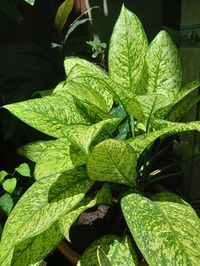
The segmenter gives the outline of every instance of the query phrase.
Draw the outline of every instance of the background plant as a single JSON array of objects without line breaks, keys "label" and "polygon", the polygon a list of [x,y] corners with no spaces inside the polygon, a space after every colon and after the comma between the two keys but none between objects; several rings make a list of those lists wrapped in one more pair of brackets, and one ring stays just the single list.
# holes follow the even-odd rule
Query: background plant
[{"label": "background plant", "polygon": [[[101,203],[113,205],[111,193],[117,188],[119,192],[117,200],[121,203],[121,208],[130,232],[126,230],[123,237],[105,236],[88,247],[80,260],[78,265],[129,265],[138,265],[138,260],[134,248],[133,239],[147,262],[151,265],[169,265],[175,262],[179,265],[198,265],[200,261],[199,219],[190,205],[177,195],[170,193],[164,193],[153,195],[147,190],[148,182],[152,180],[152,175],[147,175],[148,179],[141,189],[140,179],[151,160],[146,154],[156,140],[181,132],[200,129],[199,121],[185,123],[180,122],[183,115],[199,101],[198,97],[194,98],[189,94],[199,86],[199,81],[192,82],[182,88],[182,72],[178,50],[167,33],[162,30],[149,45],[141,24],[137,17],[123,6],[119,17],[115,25],[109,46],[108,73],[88,61],[78,58],[69,58],[64,61],[67,79],[59,84],[48,96],[5,106],[5,108],[26,123],[40,131],[54,138],[53,140],[33,142],[20,148],[18,152],[36,163],[34,174],[36,181],[20,200],[10,215],[4,228],[0,248],[0,264],[5,265],[38,265],[58,244],[63,237],[69,240],[69,230],[83,211]],[[96,181],[100,182],[99,191],[92,189]],[[147,158],[141,161],[141,156]],[[186,216],[191,218],[185,221]]]}]

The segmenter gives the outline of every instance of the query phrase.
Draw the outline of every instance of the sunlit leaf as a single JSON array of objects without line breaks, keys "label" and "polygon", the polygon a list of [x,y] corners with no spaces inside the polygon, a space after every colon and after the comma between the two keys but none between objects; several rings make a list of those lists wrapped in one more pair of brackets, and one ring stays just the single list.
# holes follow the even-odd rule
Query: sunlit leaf
[{"label": "sunlit leaf", "polygon": [[16,178],[11,178],[6,180],[5,180],[2,185],[3,185],[4,190],[11,194],[12,194],[14,190],[16,187],[17,182]]},{"label": "sunlit leaf", "polygon": [[30,177],[31,176],[30,171],[29,165],[26,163],[22,163],[19,167],[15,168],[15,171],[19,173],[19,174],[23,176]]}]

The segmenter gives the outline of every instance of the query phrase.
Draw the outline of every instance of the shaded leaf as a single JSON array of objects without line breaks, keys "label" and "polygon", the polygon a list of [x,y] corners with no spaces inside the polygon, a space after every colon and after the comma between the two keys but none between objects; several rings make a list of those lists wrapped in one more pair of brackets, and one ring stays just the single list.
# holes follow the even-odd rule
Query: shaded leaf
[{"label": "shaded leaf", "polygon": [[19,174],[23,176],[30,177],[31,176],[30,171],[29,165],[26,163],[22,163],[19,167],[15,168],[15,171],[19,173]]},{"label": "shaded leaf", "polygon": [[[198,265],[200,262],[200,239],[199,234],[200,226],[200,222],[198,217],[191,208],[186,205],[167,201],[152,201],[138,194],[130,194],[122,199],[122,210],[129,228],[133,236],[136,243],[149,265],[174,265],[172,264],[181,265]],[[185,217],[190,217],[189,219],[185,219]]]},{"label": "shaded leaf", "polygon": [[39,180],[46,177],[50,175],[54,175],[74,168],[78,166],[82,165],[86,162],[86,158],[84,153],[81,150],[74,147],[71,144],[68,139],[59,139],[54,141],[53,141],[52,145],[46,148],[40,156],[40,158],[37,162],[35,168],[34,175],[37,181],[38,180]]},{"label": "shaded leaf", "polygon": [[136,173],[136,155],[133,149],[128,145],[122,142],[117,141],[112,139],[108,139],[98,144],[93,150],[88,159],[87,166],[88,173],[90,178],[97,181],[115,182],[131,186],[135,186],[136,178],[137,174]]},{"label": "shaded leaf", "polygon": [[74,0],[65,0],[58,8],[55,19],[55,25],[58,32],[61,33],[62,30],[72,9],[73,8]]},{"label": "shaded leaf", "polygon": [[12,194],[14,190],[16,187],[17,182],[16,178],[11,178],[6,180],[5,180],[2,185],[3,185],[4,190],[11,194]]},{"label": "shaded leaf", "polygon": [[0,207],[5,211],[7,215],[9,214],[13,206],[14,205],[13,200],[10,194],[6,193],[4,195],[0,197]]},{"label": "shaded leaf", "polygon": [[15,247],[12,262],[12,266],[32,265],[36,263],[37,262],[39,266],[40,265],[40,261],[46,258],[48,254],[54,250],[62,239],[63,239],[63,235],[60,233],[58,223],[56,222],[46,230],[40,234],[24,241]]},{"label": "shaded leaf", "polygon": [[133,266],[138,265],[137,256],[135,252],[132,248],[128,238],[127,236],[121,237],[120,237],[113,235],[106,235],[98,239],[88,246],[82,256],[77,265],[78,266],[99,266],[99,265],[97,257],[97,249],[100,248],[102,249],[110,262],[112,266],[119,266],[117,265],[126,266],[128,265]]},{"label": "shaded leaf", "polygon": [[84,198],[85,194],[91,186],[93,182],[88,179],[84,169],[80,168],[69,171],[47,178],[41,180],[33,184],[20,199],[9,216],[3,231],[2,238],[0,245],[0,265],[3,265],[4,261],[8,258],[10,253],[12,253],[15,246],[26,240],[36,236],[48,229],[57,220],[68,212],[69,212]]},{"label": "shaded leaf", "polygon": [[76,220],[79,216],[82,213],[86,210],[100,204],[110,204],[112,199],[112,197],[110,189],[108,184],[104,184],[101,190],[99,191],[94,199],[89,198],[91,197],[86,197],[70,212],[59,220],[59,224],[60,230],[67,240],[70,241],[70,239],[69,232],[71,227]]},{"label": "shaded leaf", "polygon": [[124,87],[130,90],[135,91],[139,85],[139,83],[141,87],[142,71],[148,44],[146,36],[140,21],[134,14],[127,9],[126,9],[123,4],[120,14],[114,27],[110,42],[108,64],[109,62],[109,72],[110,76],[115,82]]},{"label": "shaded leaf", "polygon": [[112,265],[109,260],[105,253],[104,252],[100,247],[97,247],[97,255],[98,261],[100,266],[112,266]]}]

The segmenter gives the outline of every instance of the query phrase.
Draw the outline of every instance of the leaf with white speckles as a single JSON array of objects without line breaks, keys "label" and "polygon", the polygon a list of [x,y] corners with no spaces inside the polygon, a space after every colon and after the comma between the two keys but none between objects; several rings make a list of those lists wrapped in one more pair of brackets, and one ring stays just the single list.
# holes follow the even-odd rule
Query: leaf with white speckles
[{"label": "leaf with white speckles", "polygon": [[84,198],[85,194],[92,185],[93,183],[88,177],[84,168],[78,168],[40,180],[40,181],[33,184],[20,199],[9,216],[3,231],[0,247],[0,265],[2,265],[12,251],[15,246],[26,240],[36,236],[48,229],[51,225],[68,212],[69,212]]},{"label": "leaf with white speckles", "polygon": [[29,125],[46,134],[57,138],[65,136],[65,131],[69,130],[70,125],[81,123],[85,123],[84,119],[78,112],[73,100],[72,96],[69,95],[65,97],[57,96],[52,96],[36,99],[26,101],[7,105],[4,106],[4,108],[8,109],[10,112]]},{"label": "leaf with white speckles", "polygon": [[58,139],[53,142],[51,146],[46,149],[41,155],[39,160],[37,162],[35,168],[34,175],[37,181],[38,180],[39,180],[46,177],[50,175],[54,175],[74,168],[78,166],[80,166],[86,163],[86,157],[84,153],[79,149],[73,147],[68,139]]},{"label": "leaf with white speckles", "polygon": [[92,179],[98,181],[114,182],[123,184],[131,186],[135,186],[136,180],[136,165],[137,161],[135,151],[129,146],[122,142],[111,139],[108,139],[98,144],[93,150],[89,157],[87,164],[87,168],[89,176]]},{"label": "leaf with white speckles", "polygon": [[107,79],[108,77],[105,71],[99,67],[92,63],[86,60],[79,58],[75,57],[71,57],[66,59],[65,58],[64,64],[65,70],[68,76],[67,78],[67,82],[70,81],[74,81],[78,83],[88,85],[86,86],[90,87],[97,92],[103,97],[106,102],[107,106],[107,110],[111,108],[113,103],[113,98],[111,94],[106,87],[101,84],[97,79],[91,78],[87,74],[91,74],[101,78],[102,79]]},{"label": "leaf with white speckles", "polygon": [[200,131],[200,121],[194,121],[196,122],[180,123],[172,123],[168,122],[169,124],[170,125],[159,130],[154,131],[149,133],[143,134],[138,136],[133,139],[129,139],[127,142],[138,154],[139,155],[143,152],[146,147],[158,138],[160,137],[162,138],[182,132],[195,130]]},{"label": "leaf with white speckles", "polygon": [[121,86],[133,91],[137,91],[139,86],[142,91],[142,86],[143,68],[145,57],[148,45],[146,36],[143,28],[138,18],[130,11],[123,6],[122,7],[120,14],[116,23],[111,37],[109,49],[109,56],[108,60],[109,66],[109,73],[111,78],[117,83]]},{"label": "leaf with white speckles", "polygon": [[88,198],[90,197],[85,197],[73,210],[59,220],[59,222],[60,230],[67,240],[70,241],[69,232],[71,227],[76,220],[79,216],[82,213],[86,210],[100,204],[111,204],[112,197],[110,189],[108,184],[104,184],[101,190],[99,191],[94,199]]},{"label": "leaf with white speckles", "polygon": [[152,201],[138,194],[131,194],[124,197],[121,202],[122,210],[129,228],[136,243],[149,265],[155,266],[160,265],[164,266],[173,265],[200,265],[200,238],[199,234],[200,228],[200,223],[199,219],[192,209],[186,205],[167,201]]},{"label": "leaf with white speckles", "polygon": [[72,126],[70,131],[66,135],[72,143],[73,145],[77,146],[81,149],[87,154],[88,154],[90,147],[98,138],[102,139],[107,138],[111,135],[121,121],[123,119],[119,118],[110,118],[112,119],[107,119],[99,122],[95,124],[89,126],[87,125],[78,125],[73,127]]},{"label": "leaf with white speckles", "polygon": [[148,93],[162,93],[168,97],[173,100],[175,95],[179,90],[181,86],[182,80],[182,71],[179,52],[177,48],[170,37],[166,31],[161,31],[155,38],[151,43],[148,49],[146,56],[146,62],[145,66],[147,70],[148,75],[147,88]]},{"label": "leaf with white speckles", "polygon": [[48,141],[37,141],[26,144],[18,149],[17,151],[20,155],[25,157],[32,161],[36,162],[38,161],[45,150],[50,147],[54,145],[55,140],[52,140]]},{"label": "leaf with white speckles", "polygon": [[90,245],[88,247],[83,254],[77,265],[78,266],[99,266],[99,263],[97,257],[97,248],[99,247],[103,250],[111,264],[111,265],[116,266],[128,266],[126,265],[133,266],[138,265],[137,256],[131,245],[127,236],[121,237],[116,236],[112,235],[107,235],[100,238],[95,241]]},{"label": "leaf with white speckles", "polygon": [[41,260],[42,260],[46,258],[48,254],[49,254],[56,248],[60,241],[64,238],[59,229],[58,223],[56,222],[46,230],[40,234],[24,241],[15,247],[12,262],[12,266],[16,266],[29,265],[35,264],[37,260],[39,264]]}]

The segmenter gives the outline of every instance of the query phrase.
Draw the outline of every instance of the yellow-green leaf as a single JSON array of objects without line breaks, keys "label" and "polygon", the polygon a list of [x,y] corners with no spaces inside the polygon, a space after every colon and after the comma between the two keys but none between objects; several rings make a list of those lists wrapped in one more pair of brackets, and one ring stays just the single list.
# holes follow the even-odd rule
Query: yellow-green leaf
[{"label": "yellow-green leaf", "polygon": [[75,0],[65,0],[58,8],[55,19],[55,25],[58,32],[61,33],[64,26],[71,11],[73,7],[74,1]]}]

